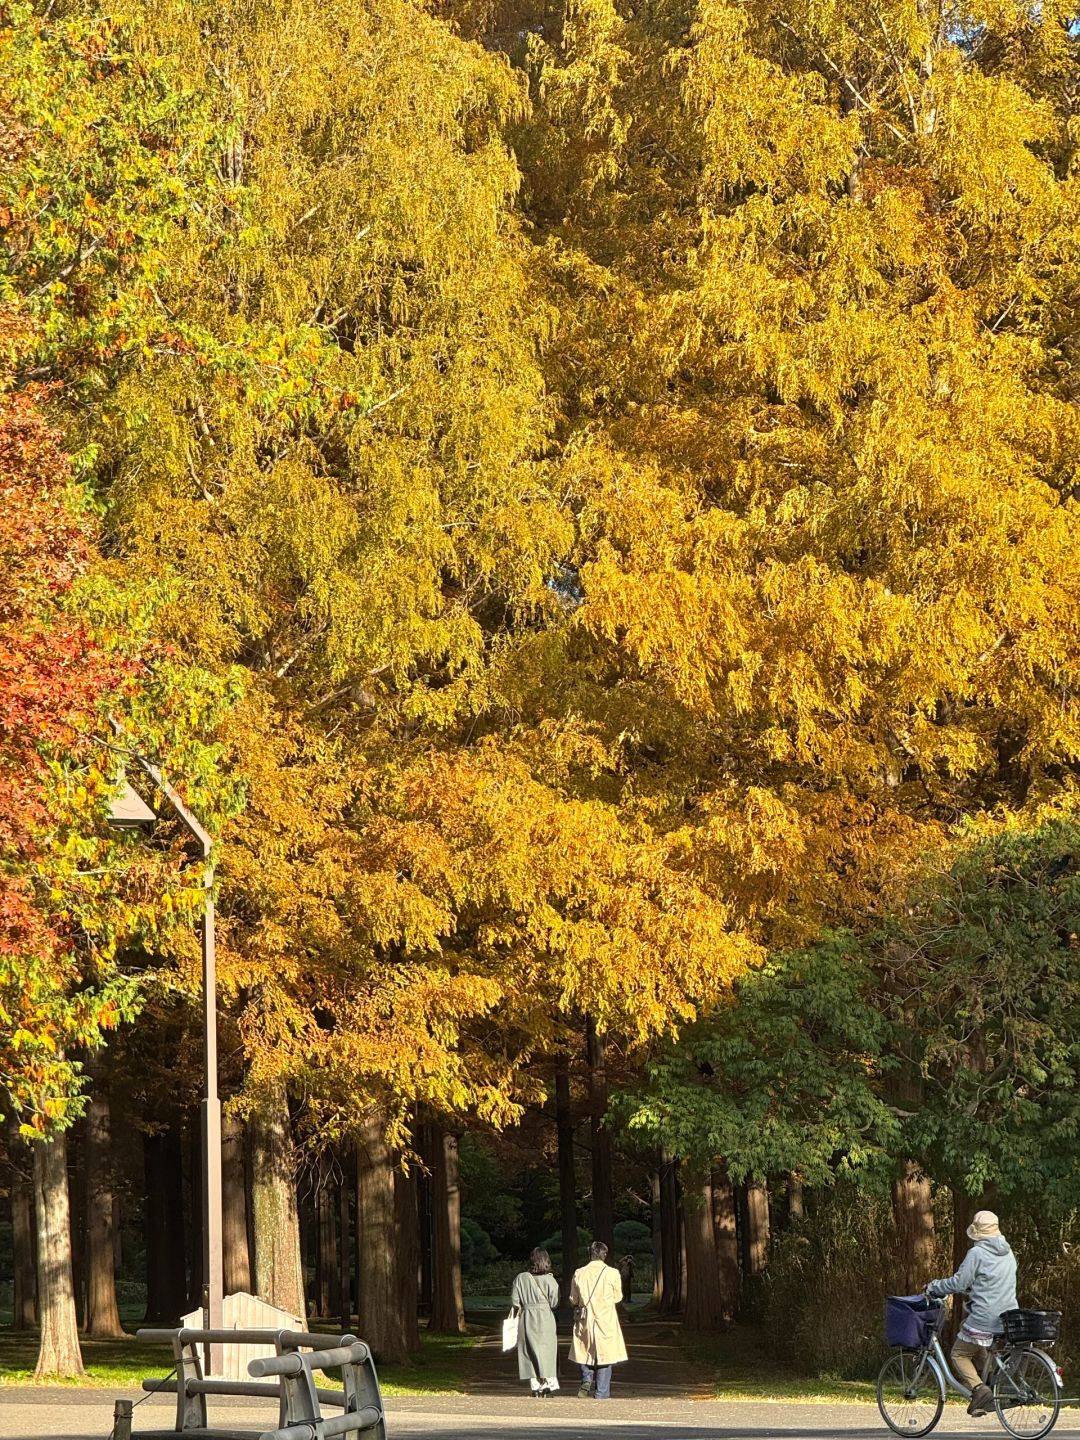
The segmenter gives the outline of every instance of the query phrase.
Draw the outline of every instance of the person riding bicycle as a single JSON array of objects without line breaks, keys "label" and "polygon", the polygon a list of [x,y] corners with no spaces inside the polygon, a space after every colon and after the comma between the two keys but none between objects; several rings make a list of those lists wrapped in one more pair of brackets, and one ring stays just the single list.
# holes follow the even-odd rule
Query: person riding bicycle
[{"label": "person riding bicycle", "polygon": [[956,1376],[973,1390],[967,1413],[974,1416],[984,1415],[993,1408],[993,1395],[984,1378],[990,1348],[1002,1329],[1001,1314],[1017,1308],[1015,1255],[1000,1230],[997,1215],[990,1211],[978,1211],[966,1232],[973,1243],[958,1271],[950,1278],[931,1281],[925,1289],[929,1298],[940,1298],[950,1294],[967,1294],[964,1320],[950,1352]]}]

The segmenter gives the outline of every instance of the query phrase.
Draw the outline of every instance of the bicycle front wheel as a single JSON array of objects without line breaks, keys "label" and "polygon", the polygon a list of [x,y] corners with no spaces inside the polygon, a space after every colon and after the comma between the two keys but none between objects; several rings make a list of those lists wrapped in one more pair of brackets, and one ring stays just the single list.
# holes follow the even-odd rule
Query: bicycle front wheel
[{"label": "bicycle front wheel", "polygon": [[934,1428],[941,1416],[945,1399],[944,1384],[936,1369],[929,1364],[925,1351],[900,1351],[889,1357],[880,1371],[877,1384],[877,1401],[881,1415],[891,1430],[899,1436],[914,1437],[924,1436]]},{"label": "bicycle front wheel", "polygon": [[1056,1371],[1050,1358],[1038,1350],[1025,1349],[1014,1352],[1004,1360],[994,1378],[993,1388],[995,1412],[1006,1431],[1019,1440],[1038,1440],[1053,1428],[1060,1410],[1060,1396]]}]

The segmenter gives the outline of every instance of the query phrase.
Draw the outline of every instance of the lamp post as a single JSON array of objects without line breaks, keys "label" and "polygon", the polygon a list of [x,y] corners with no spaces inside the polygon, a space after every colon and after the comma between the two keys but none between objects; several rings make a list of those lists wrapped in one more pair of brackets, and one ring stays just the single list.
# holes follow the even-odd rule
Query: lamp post
[{"label": "lamp post", "polygon": [[[201,928],[204,1019],[205,1088],[202,1104],[203,1178],[202,1212],[203,1308],[204,1328],[221,1329],[223,1324],[223,1256],[221,1110],[218,1088],[214,883],[211,837],[157,767],[136,753],[135,759],[170,803],[180,820],[200,845],[203,863],[204,889],[203,923]],[[110,823],[120,829],[150,829],[158,818],[122,775],[120,788],[111,805]],[[216,1374],[221,1364],[221,1346],[207,1346],[206,1363],[207,1374]]]}]

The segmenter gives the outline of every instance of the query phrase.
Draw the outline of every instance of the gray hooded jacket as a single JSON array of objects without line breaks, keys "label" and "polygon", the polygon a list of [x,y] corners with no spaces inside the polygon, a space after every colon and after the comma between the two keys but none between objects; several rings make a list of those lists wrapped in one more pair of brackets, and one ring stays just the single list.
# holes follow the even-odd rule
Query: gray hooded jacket
[{"label": "gray hooded jacket", "polygon": [[977,1240],[972,1246],[956,1274],[948,1279],[936,1280],[927,1285],[927,1294],[935,1299],[951,1294],[966,1293],[967,1301],[964,1323],[976,1332],[997,1333],[1002,1332],[1001,1313],[1018,1308],[1016,1289],[1016,1259],[1008,1243],[1002,1235]]}]

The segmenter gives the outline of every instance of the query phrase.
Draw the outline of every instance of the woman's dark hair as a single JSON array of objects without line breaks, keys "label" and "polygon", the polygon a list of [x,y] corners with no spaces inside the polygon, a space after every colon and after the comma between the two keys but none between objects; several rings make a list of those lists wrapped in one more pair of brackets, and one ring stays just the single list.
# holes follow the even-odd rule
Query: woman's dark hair
[{"label": "woman's dark hair", "polygon": [[529,1269],[531,1274],[537,1275],[552,1274],[552,1268],[549,1254],[546,1250],[539,1248],[534,1248],[530,1255]]},{"label": "woman's dark hair", "polygon": [[603,1241],[595,1240],[590,1244],[590,1255],[593,1260],[606,1260],[608,1253],[608,1247]]}]

